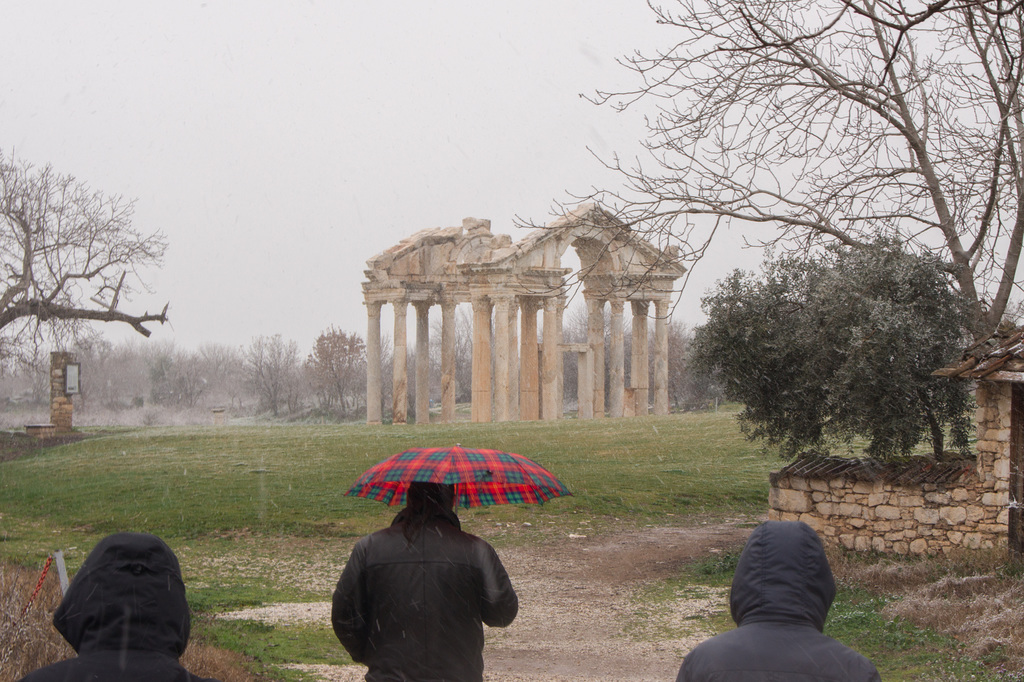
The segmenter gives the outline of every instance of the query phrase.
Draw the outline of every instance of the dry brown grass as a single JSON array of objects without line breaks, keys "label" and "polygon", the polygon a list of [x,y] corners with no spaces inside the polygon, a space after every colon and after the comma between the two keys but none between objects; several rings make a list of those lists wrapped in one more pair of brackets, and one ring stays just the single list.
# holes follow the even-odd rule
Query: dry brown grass
[{"label": "dry brown grass", "polygon": [[829,552],[836,580],[863,587],[874,593],[898,598],[884,608],[888,617],[898,617],[917,625],[955,638],[965,645],[967,654],[973,658],[982,659],[996,654],[1007,670],[1024,671],[1024,610],[1018,608],[1024,598],[1024,580],[1021,567],[1007,562],[1005,551],[974,551],[942,557],[904,559],[892,558],[866,560],[844,552]]},{"label": "dry brown grass", "polygon": [[[26,612],[25,608],[38,582],[41,571],[8,564],[0,563],[0,682],[14,682],[30,672],[47,665],[72,657],[76,654],[52,625],[52,616],[60,601],[59,583],[54,568],[49,572],[39,593]],[[245,659],[240,655],[192,641],[182,658],[182,664],[196,675],[218,679],[224,682],[257,682],[260,678],[247,670]]]},{"label": "dry brown grass", "polygon": [[73,656],[74,652],[53,627],[51,621],[53,613],[60,601],[60,588],[53,568],[47,577],[38,595],[26,612],[25,609],[40,577],[41,570],[34,570],[0,563],[0,682],[11,682],[38,668]]}]

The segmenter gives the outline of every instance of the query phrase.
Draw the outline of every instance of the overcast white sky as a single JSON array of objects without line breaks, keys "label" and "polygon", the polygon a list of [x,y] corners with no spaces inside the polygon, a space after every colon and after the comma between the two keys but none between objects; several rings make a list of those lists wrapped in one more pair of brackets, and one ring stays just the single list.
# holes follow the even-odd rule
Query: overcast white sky
[{"label": "overcast white sky", "polygon": [[[672,42],[672,30],[658,26],[645,3],[638,0],[519,0],[512,2],[218,1],[139,2],[34,0],[5,6],[0,87],[0,147],[20,158],[77,176],[95,189],[136,198],[135,226],[143,231],[163,231],[170,243],[164,268],[147,274],[156,293],[121,306],[124,311],[157,310],[170,300],[170,326],[153,328],[153,336],[192,349],[207,341],[245,346],[257,335],[281,334],[307,352],[318,333],[331,326],[366,334],[361,288],[366,260],[422,228],[459,225],[464,217],[490,218],[493,232],[522,238],[515,216],[547,224],[554,203],[620,181],[591,155],[636,155],[644,130],[640,112],[619,114],[581,99],[580,93],[625,87],[634,82],[617,57]],[[732,243],[698,267],[675,317],[699,323],[699,294],[734,266],[754,267],[760,257],[737,254]],[[103,330],[110,338],[131,338],[135,332],[113,334],[109,324]]]}]

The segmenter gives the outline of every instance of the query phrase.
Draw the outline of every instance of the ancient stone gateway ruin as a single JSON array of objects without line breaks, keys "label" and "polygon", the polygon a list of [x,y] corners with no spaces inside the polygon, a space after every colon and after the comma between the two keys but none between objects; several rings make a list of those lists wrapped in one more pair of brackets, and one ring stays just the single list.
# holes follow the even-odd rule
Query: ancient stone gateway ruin
[{"label": "ancient stone gateway ruin", "polygon": [[[564,352],[579,353],[579,417],[585,419],[605,416],[605,362],[608,366],[608,411],[611,417],[649,413],[648,326],[650,307],[654,303],[654,414],[668,414],[668,325],[674,282],[685,273],[674,247],[662,250],[638,237],[636,232],[601,207],[587,203],[514,243],[509,235],[491,233],[489,220],[464,219],[462,226],[422,230],[367,261],[364,297],[368,312],[367,349],[367,422],[381,422],[381,311],[386,303],[394,310],[393,423],[407,423],[407,309],[411,303],[416,314],[415,365],[415,412],[420,422],[429,410],[429,310],[433,305],[441,308],[441,384],[440,421],[451,422],[455,415],[455,309],[460,302],[472,304],[472,421],[479,422],[561,418],[563,400],[562,361]],[[586,302],[588,339],[584,344],[563,344],[562,317],[571,285],[574,276]],[[631,387],[625,387],[624,310],[630,303],[632,327]],[[562,257],[571,245],[579,256],[580,270],[563,267]],[[605,359],[605,304],[610,308],[610,357]]]}]

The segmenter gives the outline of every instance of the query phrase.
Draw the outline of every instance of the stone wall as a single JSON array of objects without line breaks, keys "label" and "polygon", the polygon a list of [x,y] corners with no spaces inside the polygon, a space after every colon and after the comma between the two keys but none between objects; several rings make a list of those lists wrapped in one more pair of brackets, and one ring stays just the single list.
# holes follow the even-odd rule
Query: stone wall
[{"label": "stone wall", "polygon": [[981,382],[976,392],[978,432],[976,460],[937,462],[921,459],[899,464],[885,464],[871,461],[807,456],[771,475],[769,519],[802,521],[814,527],[825,541],[856,550],[903,554],[938,554],[961,548],[988,548],[1007,545],[1009,491],[1010,383]]}]

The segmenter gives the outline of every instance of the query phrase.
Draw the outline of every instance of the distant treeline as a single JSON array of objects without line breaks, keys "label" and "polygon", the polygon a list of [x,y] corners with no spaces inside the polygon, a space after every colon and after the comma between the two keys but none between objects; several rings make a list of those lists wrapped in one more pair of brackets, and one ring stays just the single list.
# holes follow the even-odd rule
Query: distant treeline
[{"label": "distant treeline", "polygon": [[[196,349],[185,349],[168,342],[128,341],[114,344],[98,336],[71,348],[81,366],[81,394],[75,398],[75,413],[81,416],[156,409],[207,414],[210,409],[223,408],[233,416],[354,421],[365,419],[366,379],[365,341],[361,335],[331,327],[321,333],[312,348],[302,353],[297,343],[279,335],[255,337],[246,347],[207,343]],[[712,377],[694,375],[685,363],[693,333],[683,323],[670,324],[669,383],[670,402],[676,410],[696,409],[714,402],[721,394]],[[44,409],[49,399],[48,354],[40,352],[38,362],[7,370],[0,378],[0,410],[20,412]],[[456,325],[456,368],[457,402],[465,403],[470,401],[472,360],[470,315],[459,312]],[[387,419],[391,404],[392,346],[390,338],[382,339],[383,411]],[[577,380],[576,353],[566,353],[564,382],[567,411],[575,409]],[[440,329],[430,335],[431,397],[440,398]],[[580,342],[586,340],[586,315],[566,315],[565,334],[567,341]],[[415,356],[408,357],[409,378],[415,377]],[[625,334],[628,382],[630,333]],[[409,380],[410,404],[414,404],[414,382]]]}]

